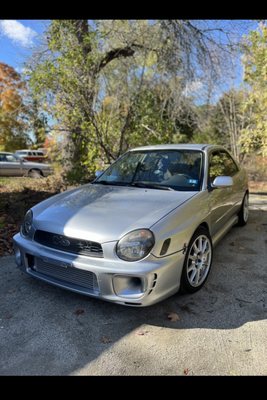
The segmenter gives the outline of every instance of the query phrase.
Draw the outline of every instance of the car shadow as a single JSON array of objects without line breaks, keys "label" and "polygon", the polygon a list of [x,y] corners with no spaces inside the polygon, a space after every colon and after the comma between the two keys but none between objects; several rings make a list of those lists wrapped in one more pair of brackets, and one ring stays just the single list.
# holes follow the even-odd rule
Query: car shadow
[{"label": "car shadow", "polygon": [[[261,210],[252,210],[248,223],[244,228],[234,227],[217,246],[214,253],[213,268],[205,285],[198,293],[183,295],[177,294],[162,302],[146,308],[131,308],[72,293],[31,278],[16,268],[14,260],[11,266],[5,265],[1,269],[2,300],[0,306],[2,324],[0,346],[1,357],[0,364],[0,375],[65,375],[78,373],[87,365],[98,359],[100,355],[108,351],[115,355],[114,345],[131,335],[146,336],[153,332],[154,341],[167,330],[181,331],[194,329],[225,330],[235,329],[249,322],[264,320],[267,315],[267,306],[266,237],[267,227],[266,212]],[[169,318],[171,312],[174,316],[174,322]],[[126,357],[127,345],[124,352]]]}]

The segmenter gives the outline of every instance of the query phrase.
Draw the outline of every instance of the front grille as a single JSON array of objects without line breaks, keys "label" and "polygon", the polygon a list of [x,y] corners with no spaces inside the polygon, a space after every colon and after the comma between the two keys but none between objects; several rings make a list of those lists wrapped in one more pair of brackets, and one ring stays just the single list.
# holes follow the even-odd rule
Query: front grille
[{"label": "front grille", "polygon": [[71,266],[65,267],[47,262],[46,262],[39,258],[35,258],[35,263],[31,268],[34,275],[45,278],[53,278],[59,282],[57,283],[67,284],[67,286],[74,286],[82,289],[86,289],[92,293],[99,293],[99,288],[96,276],[95,274],[89,271],[77,268]]},{"label": "front grille", "polygon": [[103,257],[103,250],[101,244],[95,242],[79,239],[73,238],[66,236],[52,233],[40,230],[35,231],[34,239],[35,241],[45,246],[60,250],[66,252],[76,254],[89,256],[94,257]]}]

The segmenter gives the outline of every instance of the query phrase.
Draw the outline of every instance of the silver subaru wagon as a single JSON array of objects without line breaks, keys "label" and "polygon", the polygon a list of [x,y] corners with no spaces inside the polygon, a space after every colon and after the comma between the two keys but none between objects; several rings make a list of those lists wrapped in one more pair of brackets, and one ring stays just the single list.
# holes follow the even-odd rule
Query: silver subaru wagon
[{"label": "silver subaru wagon", "polygon": [[46,177],[54,172],[50,164],[43,164],[35,162],[30,162],[20,157],[16,154],[5,152],[0,152],[0,176],[10,176],[14,177],[27,176],[35,178],[39,178],[43,176]]},{"label": "silver subaru wagon", "polygon": [[26,213],[20,232],[14,236],[14,245],[16,262],[19,267],[33,277],[40,279],[51,284],[83,294],[129,306],[147,306],[162,300],[179,291],[193,293],[200,289],[206,281],[212,265],[213,247],[234,224],[245,225],[248,219],[248,185],[246,173],[225,149],[219,146],[185,144],[183,145],[163,145],[140,147],[129,151],[121,157],[91,183],[59,194],[44,201],[35,206]]}]

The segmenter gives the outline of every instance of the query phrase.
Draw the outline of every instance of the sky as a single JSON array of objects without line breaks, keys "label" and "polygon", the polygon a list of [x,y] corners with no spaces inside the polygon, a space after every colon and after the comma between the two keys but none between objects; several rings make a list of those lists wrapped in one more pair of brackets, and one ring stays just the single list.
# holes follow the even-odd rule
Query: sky
[{"label": "sky", "polygon": [[40,38],[45,29],[45,26],[50,22],[43,20],[0,20],[0,61],[8,64],[15,68],[18,72],[22,72],[23,66],[27,59],[32,54],[33,47],[37,45]]},{"label": "sky", "polygon": [[[0,61],[12,66],[20,73],[23,72],[23,66],[32,53],[33,49],[37,46],[44,31],[50,20],[0,20]],[[221,21],[204,20],[199,21],[200,25],[209,28],[223,25],[227,30],[229,35],[235,38],[237,42],[241,40],[242,35],[247,34],[251,29],[255,29],[258,25],[258,21],[238,20],[229,20]],[[239,54],[233,62],[233,78],[231,83],[229,79],[222,82],[218,87],[216,98],[218,98],[223,91],[229,89],[229,85],[239,86],[242,81],[242,77],[243,71]],[[193,82],[189,84],[188,92],[201,90],[203,86],[201,82]],[[228,38],[219,31],[215,33],[218,40],[223,43]]]}]

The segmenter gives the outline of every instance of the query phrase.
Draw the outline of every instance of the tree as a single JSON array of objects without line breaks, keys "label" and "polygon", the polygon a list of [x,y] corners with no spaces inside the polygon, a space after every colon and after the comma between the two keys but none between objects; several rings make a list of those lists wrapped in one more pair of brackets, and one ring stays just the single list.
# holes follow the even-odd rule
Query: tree
[{"label": "tree", "polygon": [[243,154],[243,150],[240,144],[241,133],[245,128],[247,126],[248,120],[246,113],[243,106],[246,96],[246,91],[231,89],[220,97],[213,110],[211,121],[211,128],[213,130],[218,143],[223,145],[229,149],[237,160],[241,161]]},{"label": "tree", "polygon": [[14,68],[4,63],[0,63],[0,146],[5,150],[14,150],[18,148],[22,148],[27,146],[29,142],[29,138],[25,130],[26,130],[25,115],[26,109],[23,103],[23,93],[25,90],[25,86],[19,74],[14,70]]},{"label": "tree", "polygon": [[44,144],[46,140],[48,131],[49,131],[48,126],[47,115],[46,117],[45,113],[40,110],[40,106],[37,101],[36,99],[30,97],[28,104],[27,117],[29,124],[31,127],[34,134],[35,140],[35,146],[38,147],[42,147]]},{"label": "tree", "polygon": [[203,25],[198,21],[193,22],[186,20],[139,21],[127,20],[119,21],[53,20],[48,28],[43,49],[36,53],[31,62],[30,84],[34,98],[44,106],[45,111],[49,112],[56,122],[54,129],[65,133],[65,145],[63,155],[69,170],[69,177],[80,181],[85,175],[85,166],[91,166],[91,173],[95,169],[98,158],[110,163],[131,146],[139,143],[146,144],[148,139],[158,143],[167,140],[181,140],[192,135],[192,129],[186,129],[193,123],[187,118],[193,115],[183,94],[186,83],[196,75],[204,79],[206,73],[216,76],[219,57],[216,53],[216,43],[223,54],[221,45],[216,42],[216,36],[212,36],[214,29]]},{"label": "tree", "polygon": [[246,38],[243,46],[244,54],[243,62],[245,70],[244,79],[250,89],[250,90],[244,103],[244,112],[247,113],[249,120],[247,125],[242,131],[240,142],[244,150],[248,153],[256,152],[257,154],[267,155],[267,27],[264,23],[260,23],[258,30],[250,32]]}]

